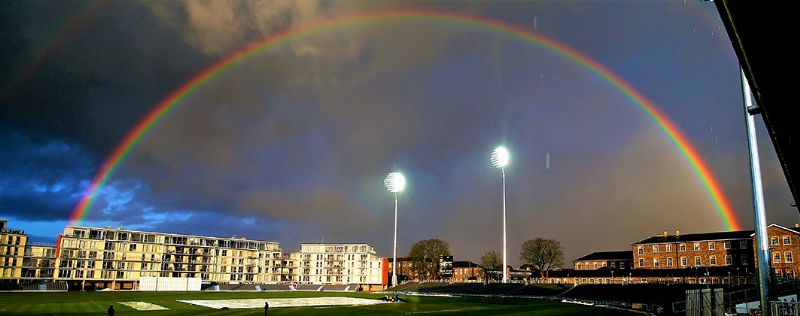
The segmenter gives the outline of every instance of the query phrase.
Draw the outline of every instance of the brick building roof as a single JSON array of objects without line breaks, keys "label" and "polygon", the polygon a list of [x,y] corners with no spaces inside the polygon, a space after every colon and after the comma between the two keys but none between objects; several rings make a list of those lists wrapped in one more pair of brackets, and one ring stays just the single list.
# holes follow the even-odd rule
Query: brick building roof
[{"label": "brick building roof", "polygon": [[483,267],[479,265],[470,261],[453,261],[453,268],[481,268]]},{"label": "brick building roof", "polygon": [[633,260],[633,254],[631,250],[624,251],[616,251],[598,252],[594,252],[579,258],[578,258],[573,261],[583,261],[606,260]]},{"label": "brick building roof", "polygon": [[[793,232],[800,234],[800,228],[796,227],[785,227],[780,225],[774,224],[772,224],[767,227],[774,227],[779,228]],[[750,237],[751,235],[751,237],[755,235],[754,231],[751,231]]]},{"label": "brick building roof", "polygon": [[714,232],[708,233],[687,234],[679,235],[669,235],[665,236],[661,235],[655,236],[633,243],[634,245],[639,244],[664,243],[667,242],[679,242],[683,241],[686,242],[699,241],[718,240],[741,239],[750,239],[751,234],[755,231],[749,230],[747,231]]}]

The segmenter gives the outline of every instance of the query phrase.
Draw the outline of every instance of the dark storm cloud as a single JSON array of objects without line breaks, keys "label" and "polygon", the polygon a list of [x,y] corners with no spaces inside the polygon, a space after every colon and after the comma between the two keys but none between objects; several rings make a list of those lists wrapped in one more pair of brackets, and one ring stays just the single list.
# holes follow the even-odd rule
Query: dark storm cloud
[{"label": "dark storm cloud", "polygon": [[[14,131],[0,126],[0,146],[4,151],[0,158],[0,208],[1,214],[21,220],[34,221],[62,220],[68,218],[88,187],[95,170],[96,159],[81,145],[41,133]],[[149,204],[143,205],[136,198],[137,192],[142,190],[141,180],[120,178],[111,181],[98,192],[95,207],[99,211],[88,218],[116,221],[130,220],[134,223],[138,222],[136,217],[120,211],[136,208],[145,209]]]},{"label": "dark storm cloud", "polygon": [[45,220],[60,219],[66,217],[74,204],[78,201],[81,193],[89,185],[87,180],[93,170],[93,161],[80,146],[62,141],[28,135],[0,126],[0,148],[4,148],[0,159],[0,209],[4,215],[30,220]]},{"label": "dark storm cloud", "polygon": [[4,84],[0,114],[3,123],[15,127],[36,130],[72,140],[84,146],[96,155],[105,155],[146,111],[175,86],[204,67],[211,59],[190,48],[179,35],[169,31],[168,25],[158,19],[142,4],[131,2],[101,3],[97,5],[80,5],[70,2],[4,2],[0,11],[14,13],[0,20],[0,41],[4,58],[0,60],[3,69],[11,70],[3,73],[0,81]]}]

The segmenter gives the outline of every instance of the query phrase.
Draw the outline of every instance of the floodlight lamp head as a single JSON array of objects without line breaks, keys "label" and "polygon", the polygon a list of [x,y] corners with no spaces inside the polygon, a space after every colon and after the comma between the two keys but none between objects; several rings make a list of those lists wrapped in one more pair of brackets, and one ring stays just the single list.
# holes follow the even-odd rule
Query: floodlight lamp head
[{"label": "floodlight lamp head", "polygon": [[395,193],[399,193],[403,191],[405,187],[406,183],[405,177],[402,173],[398,172],[393,172],[388,174],[384,181],[384,185],[389,192]]},{"label": "floodlight lamp head", "polygon": [[510,156],[508,151],[504,146],[500,146],[492,151],[491,158],[491,164],[498,168],[502,168],[508,165],[510,158]]}]

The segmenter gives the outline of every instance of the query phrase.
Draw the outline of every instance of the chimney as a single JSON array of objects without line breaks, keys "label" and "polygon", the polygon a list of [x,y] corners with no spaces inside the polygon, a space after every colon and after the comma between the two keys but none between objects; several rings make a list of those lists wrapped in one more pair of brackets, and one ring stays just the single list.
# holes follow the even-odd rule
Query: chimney
[{"label": "chimney", "polygon": [[680,236],[680,230],[676,230],[675,233],[676,238],[679,238]]},{"label": "chimney", "polygon": [[800,228],[800,224],[799,223],[795,223],[794,227],[796,228]]},{"label": "chimney", "polygon": [[663,237],[666,237],[664,238],[668,237],[668,232],[669,231],[665,230],[663,232]]}]

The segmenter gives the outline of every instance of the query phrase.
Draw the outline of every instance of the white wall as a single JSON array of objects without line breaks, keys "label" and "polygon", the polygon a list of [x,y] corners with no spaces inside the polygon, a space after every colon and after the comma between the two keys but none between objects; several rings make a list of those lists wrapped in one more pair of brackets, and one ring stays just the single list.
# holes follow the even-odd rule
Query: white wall
[{"label": "white wall", "polygon": [[141,277],[139,280],[139,291],[201,291],[201,279],[199,278],[166,277]]}]

